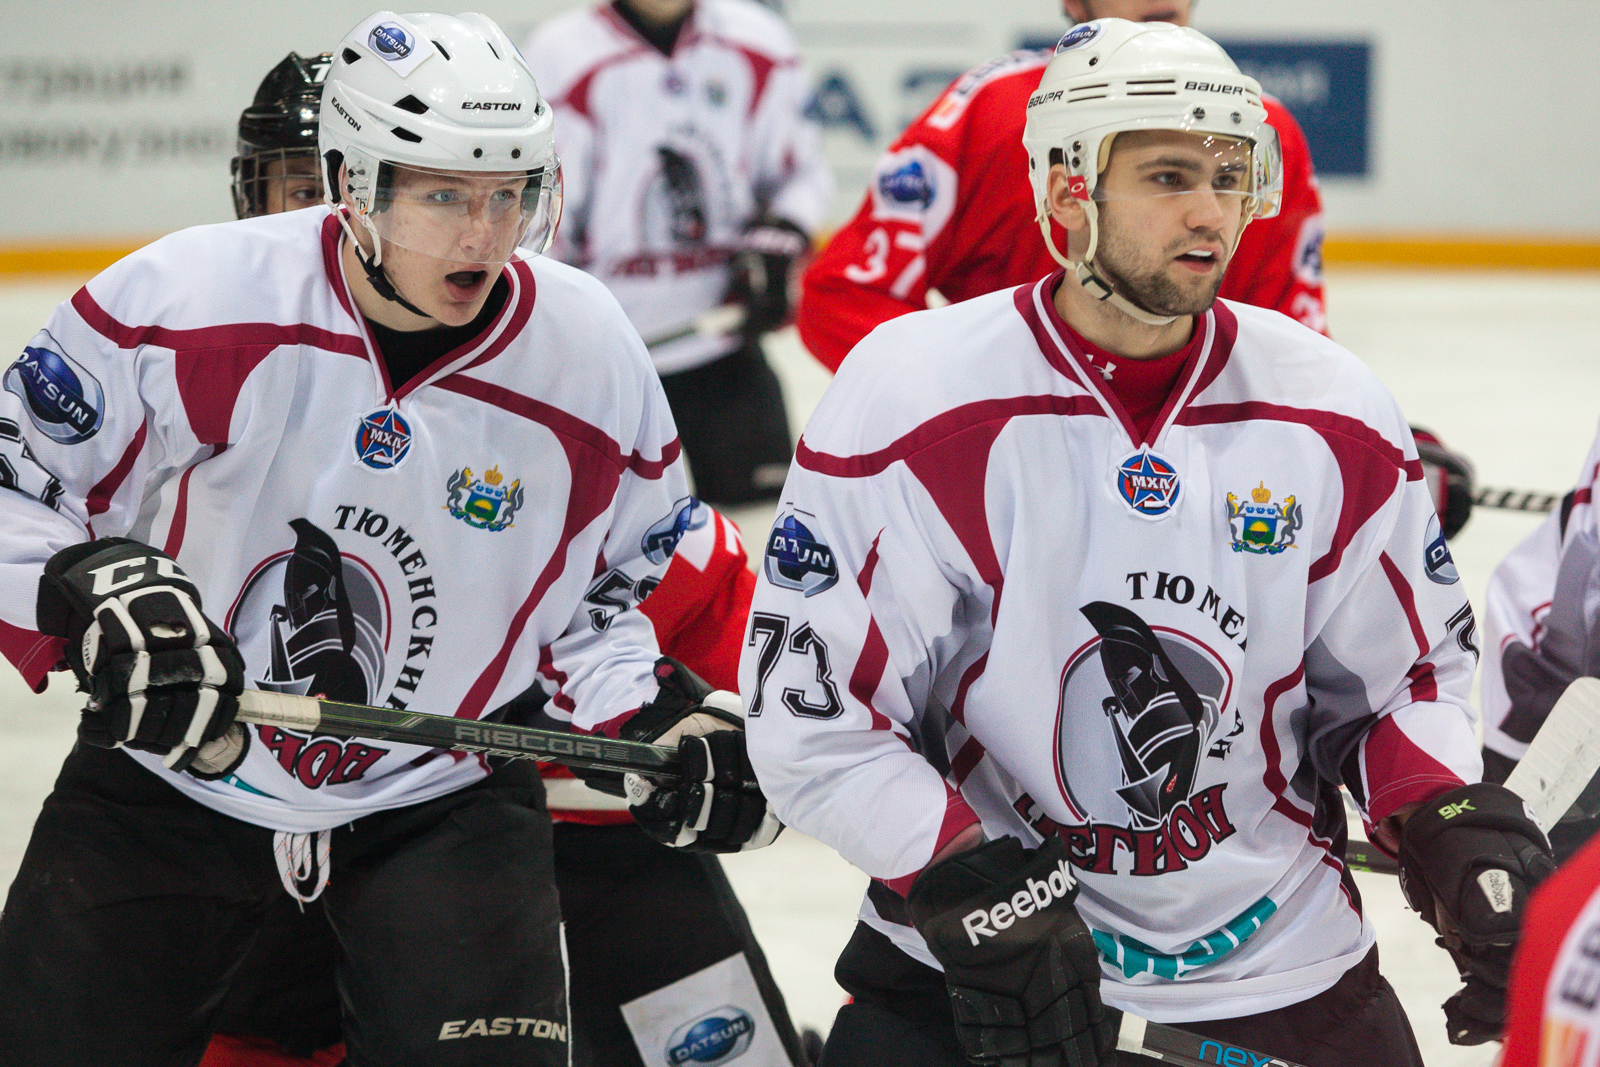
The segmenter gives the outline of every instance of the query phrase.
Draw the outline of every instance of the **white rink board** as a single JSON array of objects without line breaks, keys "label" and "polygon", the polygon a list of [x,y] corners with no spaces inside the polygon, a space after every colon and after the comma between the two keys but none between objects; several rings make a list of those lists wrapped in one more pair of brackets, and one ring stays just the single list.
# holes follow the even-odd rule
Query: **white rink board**
[{"label": "white rink board", "polygon": [[[1385,379],[1413,420],[1432,429],[1474,461],[1484,484],[1565,491],[1575,479],[1600,415],[1600,336],[1593,324],[1593,309],[1600,307],[1600,275],[1335,272],[1329,280],[1332,329]],[[825,1031],[844,996],[831,979],[834,958],[850,934],[865,878],[823,845],[788,832],[770,850],[728,858],[724,863],[750,914],[796,1022]],[[10,667],[0,668],[0,885],[10,885],[32,821],[72,740],[78,699],[60,679],[43,697],[28,694]],[[1489,1067],[1499,1046],[1459,1049],[1446,1044],[1440,1003],[1456,988],[1453,968],[1425,925],[1404,907],[1395,879],[1363,874],[1356,876],[1379,935],[1384,968],[1410,1014],[1429,1067]],[[1490,569],[1537,521],[1530,516],[1479,510],[1451,547],[1472,599],[1479,608]],[[0,284],[0,353],[16,352],[57,302],[72,294],[75,281]],[[819,397],[828,375],[801,350],[791,334],[779,338],[773,352],[797,421]],[[771,513],[752,508],[735,514],[757,546]]]}]

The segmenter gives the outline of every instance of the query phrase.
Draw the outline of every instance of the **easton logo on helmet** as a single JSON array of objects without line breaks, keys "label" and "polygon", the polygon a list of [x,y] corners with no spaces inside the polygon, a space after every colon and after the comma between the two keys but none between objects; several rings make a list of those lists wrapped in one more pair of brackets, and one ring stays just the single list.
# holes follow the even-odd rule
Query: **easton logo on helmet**
[{"label": "easton logo on helmet", "polygon": [[519,111],[522,107],[521,102],[482,102],[464,101],[461,106],[461,110],[511,111]]},{"label": "easton logo on helmet", "polygon": [[755,1023],[750,1013],[731,1005],[725,1005],[675,1030],[667,1041],[666,1062],[673,1067],[692,1064],[714,1067],[732,1060],[748,1050],[754,1038]]},{"label": "easton logo on helmet", "polygon": [[60,344],[47,331],[38,338],[55,347],[25,346],[22,353],[4,375],[4,388],[22,399],[35,426],[49,438],[62,444],[76,444],[88,440],[100,429],[104,415],[104,394],[99,382],[77,362],[59,351]]},{"label": "easton logo on helmet", "polygon": [[374,28],[369,34],[368,41],[371,47],[385,58],[396,59],[404,59],[412,53],[411,39],[404,29],[392,23],[384,23]]}]

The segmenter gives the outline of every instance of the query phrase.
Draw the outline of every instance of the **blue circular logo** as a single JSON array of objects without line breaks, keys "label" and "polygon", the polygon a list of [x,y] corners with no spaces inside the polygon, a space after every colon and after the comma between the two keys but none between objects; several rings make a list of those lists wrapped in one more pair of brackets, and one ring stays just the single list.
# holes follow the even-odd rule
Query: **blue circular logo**
[{"label": "blue circular logo", "polygon": [[1060,40],[1055,49],[1055,54],[1081,47],[1098,37],[1100,30],[1098,23],[1091,22],[1079,25],[1067,32]]},{"label": "blue circular logo", "polygon": [[1446,585],[1454,584],[1461,579],[1449,549],[1437,515],[1432,515],[1429,519],[1425,534],[1424,561],[1425,574],[1433,583]]},{"label": "blue circular logo", "polygon": [[1166,513],[1175,506],[1181,491],[1181,485],[1177,471],[1171,463],[1151,452],[1141,451],[1125,459],[1117,469],[1117,488],[1124,501],[1137,513],[1148,516],[1158,516]]},{"label": "blue circular logo", "polygon": [[398,466],[407,453],[413,439],[407,420],[392,408],[384,408],[366,415],[359,423],[354,439],[354,445],[358,460],[372,469],[387,470]]},{"label": "blue circular logo", "polygon": [[[54,441],[68,445],[80,443],[92,437],[102,426],[105,408],[104,392],[94,376],[63,353],[41,345],[24,347],[23,352],[4,374],[4,387],[24,400],[30,417],[39,430]],[[44,333],[45,338],[54,343],[54,338]]]},{"label": "blue circular logo", "polygon": [[380,24],[369,33],[369,45],[376,51],[387,58],[403,59],[411,54],[412,46],[410,38],[404,29],[392,23]]},{"label": "blue circular logo", "polygon": [[755,1022],[747,1011],[726,1005],[674,1032],[666,1050],[668,1063],[676,1067],[689,1064],[715,1066],[733,1059],[748,1049],[754,1037]]}]

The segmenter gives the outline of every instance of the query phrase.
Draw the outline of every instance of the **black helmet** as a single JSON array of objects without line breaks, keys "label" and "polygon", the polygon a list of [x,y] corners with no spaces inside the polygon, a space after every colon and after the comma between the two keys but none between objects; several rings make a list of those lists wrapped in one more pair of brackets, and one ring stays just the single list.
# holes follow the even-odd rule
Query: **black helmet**
[{"label": "black helmet", "polygon": [[328,51],[308,58],[292,52],[269,72],[258,88],[253,103],[240,114],[237,155],[232,161],[233,195],[237,216],[244,218],[266,213],[264,164],[275,158],[316,157],[321,90],[334,56]]}]

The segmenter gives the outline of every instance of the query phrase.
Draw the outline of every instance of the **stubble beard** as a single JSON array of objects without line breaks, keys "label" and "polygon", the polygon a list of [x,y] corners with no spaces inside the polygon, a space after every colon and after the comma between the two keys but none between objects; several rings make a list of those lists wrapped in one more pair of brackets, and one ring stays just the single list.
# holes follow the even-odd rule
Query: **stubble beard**
[{"label": "stubble beard", "polygon": [[1186,289],[1173,280],[1166,271],[1171,261],[1166,250],[1159,259],[1151,257],[1141,264],[1139,255],[1120,239],[1120,234],[1102,220],[1100,240],[1092,266],[1123,297],[1151,314],[1175,317],[1203,314],[1216,301],[1229,260],[1220,260],[1214,278],[1204,279],[1199,287]]}]

